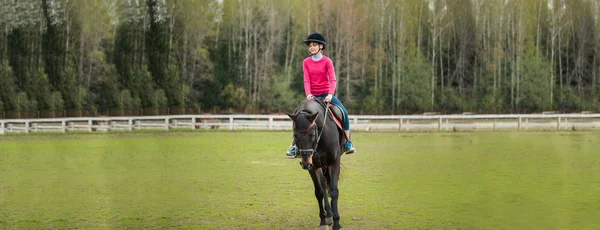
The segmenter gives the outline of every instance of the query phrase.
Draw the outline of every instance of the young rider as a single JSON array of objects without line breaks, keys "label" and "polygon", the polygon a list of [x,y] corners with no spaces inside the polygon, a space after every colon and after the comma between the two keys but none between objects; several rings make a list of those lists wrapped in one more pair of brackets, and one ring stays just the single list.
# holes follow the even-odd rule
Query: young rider
[{"label": "young rider", "polygon": [[[326,41],[323,35],[316,32],[311,34],[303,41],[308,47],[310,55],[311,56],[303,60],[304,88],[307,100],[311,100],[317,97],[322,98],[324,102],[330,102],[338,106],[343,110],[345,118],[345,123],[342,125],[348,140],[344,146],[345,150],[344,153],[349,154],[354,153],[356,150],[350,138],[350,131],[348,113],[346,109],[338,98],[333,95],[336,89],[336,79],[334,67],[332,61],[322,53],[326,46]],[[286,153],[286,157],[291,158],[296,158],[297,148],[293,142]]]}]

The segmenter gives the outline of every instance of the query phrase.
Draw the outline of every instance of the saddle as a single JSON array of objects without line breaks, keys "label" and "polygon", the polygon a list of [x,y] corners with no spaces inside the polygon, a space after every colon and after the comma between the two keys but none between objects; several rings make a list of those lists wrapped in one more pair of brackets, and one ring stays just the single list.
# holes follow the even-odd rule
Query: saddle
[{"label": "saddle", "polygon": [[330,103],[329,106],[329,111],[332,116],[333,119],[336,123],[338,127],[342,132],[343,130],[343,125],[345,122],[345,118],[343,110],[337,105]]}]

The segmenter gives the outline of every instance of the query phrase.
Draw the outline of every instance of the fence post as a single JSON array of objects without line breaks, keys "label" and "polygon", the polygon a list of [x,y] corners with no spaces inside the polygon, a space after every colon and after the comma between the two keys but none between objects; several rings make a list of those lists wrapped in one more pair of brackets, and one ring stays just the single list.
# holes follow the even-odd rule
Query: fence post
[{"label": "fence post", "polygon": [[269,117],[268,128],[270,131],[272,129],[273,117]]},{"label": "fence post", "polygon": [[399,119],[399,131],[402,131],[402,122],[403,118],[401,116]]},{"label": "fence post", "polygon": [[88,122],[88,132],[91,133],[93,129],[92,125],[93,123],[92,119],[89,119]]},{"label": "fence post", "polygon": [[5,132],[4,127],[4,122],[0,122],[0,135],[4,135]]},{"label": "fence post", "polygon": [[560,121],[561,119],[559,115],[557,119],[557,124],[556,129],[557,131],[560,130]]},{"label": "fence post", "polygon": [[37,133],[38,131],[38,124],[36,123],[31,124],[33,125],[34,131],[35,132]]},{"label": "fence post", "polygon": [[165,118],[165,130],[168,131],[169,131],[169,118]]},{"label": "fence post", "polygon": [[518,119],[518,130],[521,130],[521,127],[522,117],[519,116]]},{"label": "fence post", "polygon": [[497,119],[494,119],[493,128],[493,130],[496,130],[496,125]]},{"label": "fence post", "polygon": [[134,120],[130,119],[128,121],[128,127],[129,131],[133,131],[133,121]]},{"label": "fence post", "polygon": [[64,121],[61,121],[62,129],[62,133],[65,133],[66,131],[66,121],[62,120]]},{"label": "fence post", "polygon": [[192,131],[195,131],[195,128],[196,124],[195,126],[196,121],[195,117],[193,117],[191,118],[192,124]]},{"label": "fence post", "polygon": [[25,133],[29,133],[29,128],[30,124],[29,121],[26,121],[25,124]]},{"label": "fence post", "polygon": [[441,131],[442,118],[441,115],[438,119],[438,131]]},{"label": "fence post", "polygon": [[233,131],[233,119],[234,121],[233,117],[230,117],[229,120],[230,131]]}]

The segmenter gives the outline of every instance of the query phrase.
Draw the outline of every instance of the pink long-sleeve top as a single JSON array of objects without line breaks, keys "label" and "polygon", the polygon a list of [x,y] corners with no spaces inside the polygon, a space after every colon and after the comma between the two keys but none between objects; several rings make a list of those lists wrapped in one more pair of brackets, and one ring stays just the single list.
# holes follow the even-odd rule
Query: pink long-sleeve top
[{"label": "pink long-sleeve top", "polygon": [[335,71],[331,60],[327,57],[323,55],[323,57],[317,61],[313,61],[311,57],[306,58],[303,62],[304,82],[304,86],[306,97],[310,94],[315,96],[325,94],[334,94],[336,89],[336,80]]}]

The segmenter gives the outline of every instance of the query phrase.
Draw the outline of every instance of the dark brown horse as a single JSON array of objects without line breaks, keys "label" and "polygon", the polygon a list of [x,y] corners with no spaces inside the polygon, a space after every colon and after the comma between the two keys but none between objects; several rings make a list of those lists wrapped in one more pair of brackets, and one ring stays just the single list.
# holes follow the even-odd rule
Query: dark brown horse
[{"label": "dark brown horse", "polygon": [[[301,103],[293,115],[287,114],[294,121],[294,134],[295,142],[302,159],[300,163],[303,169],[308,170],[314,184],[316,198],[319,206],[320,228],[328,228],[328,225],[333,223],[333,229],[340,229],[340,216],[338,210],[338,195],[339,197],[338,183],[340,172],[340,165],[341,157],[343,153],[342,148],[343,134],[333,120],[322,101],[318,100],[306,100]],[[331,197],[331,203],[329,202],[328,195]]]}]

